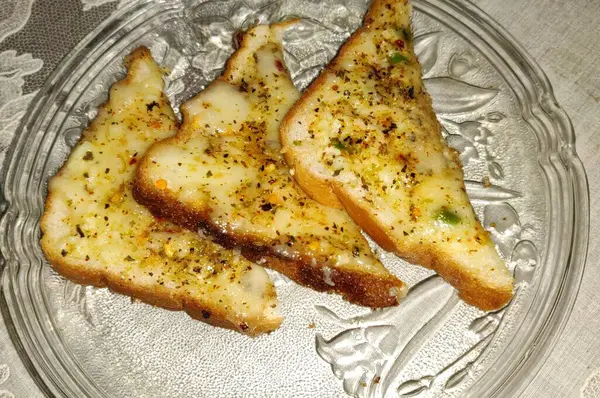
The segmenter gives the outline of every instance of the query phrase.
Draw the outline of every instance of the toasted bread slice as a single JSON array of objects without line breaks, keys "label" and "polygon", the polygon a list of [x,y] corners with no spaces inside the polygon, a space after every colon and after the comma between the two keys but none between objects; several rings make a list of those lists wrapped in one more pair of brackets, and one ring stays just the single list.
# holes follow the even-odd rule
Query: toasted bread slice
[{"label": "toasted bread slice", "polygon": [[513,282],[510,272],[497,253],[489,235],[477,220],[465,190],[462,170],[457,153],[444,142],[430,99],[424,88],[419,64],[414,52],[410,22],[410,8],[406,0],[374,0],[363,24],[342,47],[337,56],[307,90],[286,116],[280,128],[281,139],[288,164],[295,170],[295,178],[309,195],[325,205],[345,208],[355,221],[381,246],[410,261],[433,269],[455,287],[464,301],[485,310],[500,308],[513,296]]},{"label": "toasted bread slice", "polygon": [[295,183],[281,153],[278,132],[280,120],[299,96],[283,63],[281,39],[285,24],[269,26],[257,26],[244,35],[239,49],[228,62],[224,74],[202,92],[182,106],[184,121],[179,133],[174,137],[153,145],[138,169],[134,194],[139,202],[151,208],[153,212],[190,228],[201,227],[224,245],[240,247],[244,255],[285,274],[297,282],[320,291],[337,292],[353,303],[374,307],[394,306],[406,292],[406,287],[400,280],[388,272],[371,251],[359,228],[343,210],[327,208],[310,199]]},{"label": "toasted bread slice", "polygon": [[77,283],[104,287],[134,297],[151,304],[173,310],[184,310],[195,318],[211,324],[236,330],[249,335],[275,330],[281,323],[275,290],[265,270],[236,253],[169,222],[156,219],[147,209],[134,201],[132,188],[137,162],[153,142],[173,135],[177,128],[176,118],[163,92],[164,85],[161,71],[146,48],[138,48],[128,58],[128,76],[111,87],[109,100],[103,105],[62,168],[50,181],[45,210],[41,223],[43,252],[58,273]]}]

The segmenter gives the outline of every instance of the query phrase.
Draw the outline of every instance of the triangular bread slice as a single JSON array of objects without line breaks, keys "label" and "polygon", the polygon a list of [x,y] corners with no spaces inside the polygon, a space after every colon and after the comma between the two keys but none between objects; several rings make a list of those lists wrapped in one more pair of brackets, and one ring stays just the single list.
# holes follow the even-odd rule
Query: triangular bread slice
[{"label": "triangular bread slice", "polygon": [[249,335],[276,330],[282,321],[273,284],[263,268],[246,260],[240,254],[222,247],[174,224],[156,218],[133,198],[132,187],[137,163],[152,143],[173,135],[177,129],[178,123],[165,95],[161,68],[156,65],[148,49],[142,47],[134,51],[127,59],[128,71],[127,77],[111,87],[109,100],[99,108],[98,113],[60,171],[50,180],[45,210],[41,221],[43,253],[58,273],[77,283],[109,288],[114,291],[134,297],[151,304],[173,310],[183,310],[195,318],[211,324],[236,330]]},{"label": "triangular bread slice", "polygon": [[462,168],[457,153],[445,144],[429,97],[424,88],[419,64],[414,52],[410,21],[410,8],[406,0],[374,0],[363,24],[342,47],[337,56],[311,85],[282,121],[280,132],[286,159],[295,172],[295,178],[309,195],[325,205],[345,208],[355,221],[382,247],[410,261],[433,269],[458,290],[460,297],[468,303],[486,310],[502,307],[513,295],[513,279],[503,260],[499,257],[489,236],[477,219],[465,191]]},{"label": "triangular bread slice", "polygon": [[176,136],[152,146],[138,169],[135,191],[136,199],[157,214],[190,228],[200,227],[228,247],[239,246],[244,255],[284,274],[299,283],[321,291],[337,292],[353,303],[374,307],[394,306],[406,292],[406,287],[398,278],[388,272],[374,255],[358,227],[344,211],[323,206],[312,200],[297,186],[281,153],[278,131],[280,121],[299,96],[283,63],[281,39],[286,24],[262,25],[251,29],[243,36],[240,47],[228,62],[224,74],[181,107],[184,116],[182,127]]}]

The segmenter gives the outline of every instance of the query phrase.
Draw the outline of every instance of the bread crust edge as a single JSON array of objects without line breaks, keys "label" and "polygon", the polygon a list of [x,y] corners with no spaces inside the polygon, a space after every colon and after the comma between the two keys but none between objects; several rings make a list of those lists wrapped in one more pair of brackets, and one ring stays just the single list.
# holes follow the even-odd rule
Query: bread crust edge
[{"label": "bread crust edge", "polygon": [[373,308],[379,308],[393,306],[398,304],[398,299],[405,295],[407,289],[405,284],[391,273],[386,276],[380,275],[375,275],[365,272],[345,272],[339,269],[317,263],[313,265],[312,259],[307,257],[300,257],[293,259],[283,258],[277,255],[266,242],[264,245],[257,245],[258,238],[251,236],[234,235],[221,231],[209,221],[209,210],[199,211],[191,211],[166,191],[157,192],[151,181],[144,179],[143,171],[144,161],[140,166],[134,187],[133,193],[136,200],[148,208],[155,216],[169,219],[176,224],[192,230],[200,229],[213,237],[215,242],[227,248],[239,248],[245,257],[253,261],[282,273],[301,285],[323,292],[337,293],[344,297],[349,302]]},{"label": "bread crust edge", "polygon": [[276,330],[284,320],[281,316],[268,319],[262,317],[252,318],[239,318],[235,321],[230,320],[226,315],[217,308],[210,305],[210,303],[185,294],[177,294],[171,289],[158,285],[153,285],[151,290],[146,286],[140,285],[128,280],[124,280],[116,276],[98,269],[86,269],[77,264],[73,264],[58,257],[47,246],[50,242],[42,239],[42,245],[52,267],[60,275],[77,284],[93,286],[97,288],[107,288],[111,291],[137,299],[153,306],[173,311],[184,311],[192,318],[214,326],[237,331],[243,334],[253,337]]},{"label": "bread crust edge", "polygon": [[388,236],[384,227],[369,215],[369,211],[358,204],[338,187],[334,189],[347,211],[357,224],[366,232],[383,248],[394,253],[408,262],[415,263],[433,270],[457,290],[459,297],[467,303],[485,311],[500,309],[509,302],[513,295],[513,288],[512,284],[497,288],[488,285],[465,270],[457,263],[449,260],[443,253],[439,253],[433,245],[403,245],[401,241],[395,240]]}]

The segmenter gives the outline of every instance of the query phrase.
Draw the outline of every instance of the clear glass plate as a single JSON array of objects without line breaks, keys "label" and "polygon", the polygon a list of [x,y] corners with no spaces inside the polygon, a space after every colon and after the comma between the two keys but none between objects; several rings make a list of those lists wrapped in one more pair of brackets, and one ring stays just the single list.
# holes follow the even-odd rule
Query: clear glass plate
[{"label": "clear glass plate", "polygon": [[449,142],[461,152],[471,199],[517,279],[517,295],[507,308],[487,314],[461,303],[453,290],[430,272],[379,251],[386,265],[412,286],[409,295],[400,307],[373,311],[343,302],[339,297],[312,292],[273,273],[285,317],[281,330],[255,339],[193,321],[184,314],[154,308],[102,289],[77,286],[56,275],[41,255],[39,225],[48,178],[56,172],[106,96],[109,85],[123,76],[122,58],[140,43],[150,47],[155,58],[168,69],[168,96],[178,106],[218,75],[231,51],[232,33],[253,24],[276,21],[296,15],[305,19],[286,36],[286,59],[299,88],[305,88],[360,22],[368,2],[358,0],[319,2],[244,0],[204,1],[162,1],[136,3],[117,11],[67,56],[38,94],[33,111],[24,123],[7,164],[1,229],[3,314],[22,356],[39,385],[50,395],[105,397],[290,396],[323,397],[351,395],[359,397],[400,396],[514,396],[533,377],[564,326],[577,294],[586,254],[589,205],[584,170],[574,151],[574,134],[566,114],[556,105],[547,78],[517,44],[493,21],[466,0],[414,0],[415,45],[424,70],[427,86]]}]

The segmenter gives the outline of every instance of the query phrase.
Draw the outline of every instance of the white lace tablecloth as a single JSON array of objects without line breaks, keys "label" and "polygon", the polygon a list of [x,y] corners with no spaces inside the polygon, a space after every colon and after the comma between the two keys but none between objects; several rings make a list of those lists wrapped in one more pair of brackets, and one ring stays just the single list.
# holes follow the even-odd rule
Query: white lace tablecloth
[{"label": "white lace tablecloth", "polygon": [[[568,324],[558,343],[534,380],[523,393],[524,397],[600,397],[600,290],[597,286],[600,279],[600,170],[598,164],[600,160],[600,0],[575,0],[568,2],[552,0],[475,0],[476,4],[498,21],[517,39],[541,66],[553,85],[557,100],[571,117],[577,137],[577,149],[588,173],[591,201],[591,223],[589,252],[586,270],[578,299]],[[0,163],[4,160],[5,152],[29,103],[39,87],[62,57],[95,26],[126,1],[104,0],[0,0]],[[0,398],[17,397],[36,397],[44,395],[31,379],[10,339],[6,326],[0,317]]]}]

